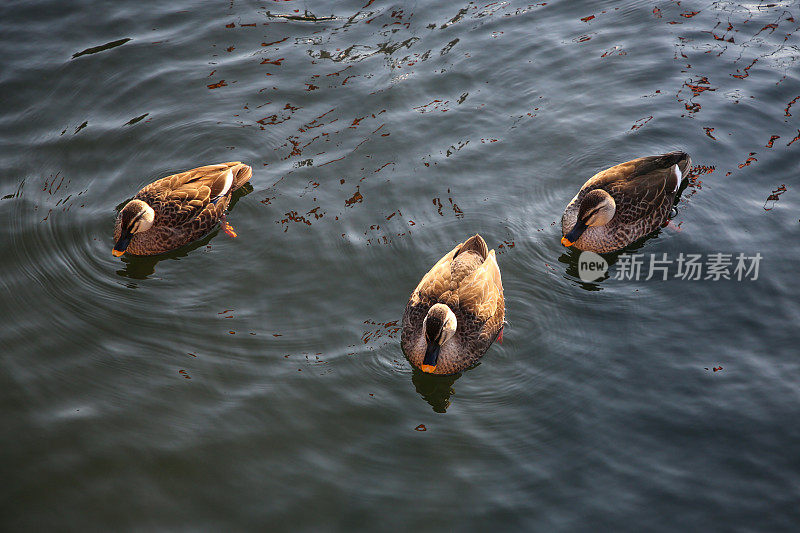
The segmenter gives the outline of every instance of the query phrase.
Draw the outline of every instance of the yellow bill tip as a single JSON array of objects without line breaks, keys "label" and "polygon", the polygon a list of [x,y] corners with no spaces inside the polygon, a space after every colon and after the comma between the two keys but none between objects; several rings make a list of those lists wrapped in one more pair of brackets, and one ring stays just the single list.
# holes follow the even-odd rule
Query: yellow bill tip
[{"label": "yellow bill tip", "polygon": [[119,257],[123,255],[124,253],[124,251],[119,251],[113,248],[112,253],[115,257]]},{"label": "yellow bill tip", "polygon": [[428,373],[434,373],[436,366],[434,365],[430,365],[422,364],[420,368],[423,372]]},{"label": "yellow bill tip", "polygon": [[565,247],[569,247],[573,245],[575,243],[571,241],[569,241],[566,237],[562,237],[561,242],[561,244],[565,246]]}]

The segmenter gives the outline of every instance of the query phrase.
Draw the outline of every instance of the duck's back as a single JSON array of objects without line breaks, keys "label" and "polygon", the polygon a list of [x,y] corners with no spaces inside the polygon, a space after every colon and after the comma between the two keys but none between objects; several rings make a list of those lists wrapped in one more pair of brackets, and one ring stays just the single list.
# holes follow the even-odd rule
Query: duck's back
[{"label": "duck's back", "polygon": [[455,255],[453,260],[450,265],[450,275],[451,285],[457,286],[468,276],[481,266],[488,256],[488,250],[485,242],[478,234],[465,242]]}]

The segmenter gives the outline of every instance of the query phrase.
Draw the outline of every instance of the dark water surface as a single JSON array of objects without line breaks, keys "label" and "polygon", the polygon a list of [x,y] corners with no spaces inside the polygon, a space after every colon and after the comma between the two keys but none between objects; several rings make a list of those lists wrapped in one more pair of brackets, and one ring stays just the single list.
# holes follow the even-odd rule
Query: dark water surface
[{"label": "dark water surface", "polygon": [[[5,1],[0,9],[0,287],[0,417],[0,530],[380,530],[699,531],[795,531],[800,517],[800,379],[797,276],[800,208],[797,185],[800,124],[800,8],[793,2],[435,2],[68,2]],[[695,168],[670,227],[627,251],[643,254],[762,254],[757,280],[614,280],[621,259],[613,255],[611,277],[588,284],[578,279],[577,254],[560,246],[560,213],[587,177],[616,162],[676,149],[691,153]],[[409,294],[424,272],[454,244],[479,231],[499,254],[510,325],[477,367],[451,379],[414,373],[399,349],[399,320]],[[111,256],[115,209],[151,180],[197,166],[233,159],[253,165],[252,189],[238,195],[229,217],[240,237],[219,233],[185,249],[154,259]],[[265,14],[302,15],[305,10],[327,20],[270,18]]]}]

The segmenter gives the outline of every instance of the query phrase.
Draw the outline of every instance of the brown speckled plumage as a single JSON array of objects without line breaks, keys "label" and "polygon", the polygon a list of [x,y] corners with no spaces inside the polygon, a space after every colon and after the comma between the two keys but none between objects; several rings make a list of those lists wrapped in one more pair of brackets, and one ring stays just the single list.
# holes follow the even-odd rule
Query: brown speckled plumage
[{"label": "brown speckled plumage", "polygon": [[423,322],[431,306],[437,303],[443,303],[450,307],[458,320],[454,336],[442,345],[435,374],[452,374],[462,371],[477,362],[495,340],[503,327],[505,310],[501,277],[494,250],[489,251],[481,235],[476,235],[457,246],[436,263],[422,279],[411,295],[404,313],[402,323],[401,344],[403,351],[413,366],[420,368],[425,355],[426,345]]},{"label": "brown speckled plumage", "polygon": [[[581,201],[587,193],[595,189],[602,189],[609,193],[616,203],[616,211],[611,221],[603,226],[589,226],[574,243],[575,248],[601,253],[609,253],[620,249],[655,230],[667,222],[681,178],[686,176],[691,161],[688,155],[682,152],[672,152],[663,155],[644,157],[625,162],[600,172],[589,179],[568,205],[562,217],[562,235],[567,235],[576,224]],[[681,175],[673,170],[676,164]]]},{"label": "brown speckled plumage", "polygon": [[[160,179],[142,188],[134,198],[145,202],[155,211],[155,217],[152,227],[146,231],[134,234],[125,252],[137,255],[155,255],[181,247],[206,235],[218,224],[228,205],[232,192],[240,187],[250,179],[252,172],[250,167],[240,162],[229,162],[220,164],[204,166]],[[114,233],[115,242],[120,239],[122,214],[116,218]],[[225,191],[228,170],[232,175],[232,183],[229,190]]]}]

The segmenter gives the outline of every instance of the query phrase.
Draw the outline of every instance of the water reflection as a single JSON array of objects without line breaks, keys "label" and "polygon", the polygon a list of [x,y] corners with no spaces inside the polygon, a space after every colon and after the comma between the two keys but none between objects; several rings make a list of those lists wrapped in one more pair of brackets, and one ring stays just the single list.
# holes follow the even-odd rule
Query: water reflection
[{"label": "water reflection", "polygon": [[[126,254],[120,259],[125,263],[125,268],[116,271],[117,274],[123,277],[142,280],[146,279],[155,273],[155,268],[156,264],[163,260],[170,259],[179,259],[188,256],[190,252],[207,245],[219,232],[219,226],[216,229],[201,239],[178,249],[162,254],[151,256],[138,256]],[[136,286],[128,285],[132,288],[136,288]]]},{"label": "water reflection", "polygon": [[598,291],[602,290],[600,284],[610,278],[611,267],[618,261],[619,256],[626,254],[634,254],[644,247],[646,242],[659,236],[663,229],[659,228],[618,251],[600,255],[607,261],[609,269],[601,278],[591,282],[586,282],[580,279],[578,268],[579,264],[579,259],[582,251],[575,248],[564,249],[566,251],[559,256],[558,261],[566,265],[565,274],[565,278],[575,281],[582,289],[589,291]]},{"label": "water reflection", "polygon": [[450,404],[450,398],[455,392],[452,386],[456,380],[461,377],[462,373],[447,376],[428,374],[423,372],[415,368],[412,375],[412,382],[414,385],[417,393],[421,395],[423,399],[429,403],[435,412],[440,413],[445,413]]},{"label": "water reflection", "polygon": [[[602,290],[600,283],[611,277],[607,271],[602,278],[591,282],[585,282],[580,279],[578,268],[579,259],[581,251],[573,248],[569,248],[559,256],[558,261],[566,265],[564,278],[574,280],[582,289],[589,291],[598,291]],[[609,263],[609,268],[613,262],[605,255],[603,256]]]}]

